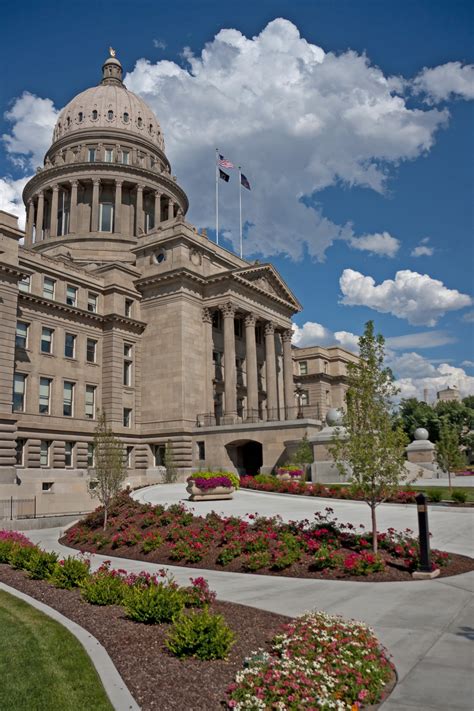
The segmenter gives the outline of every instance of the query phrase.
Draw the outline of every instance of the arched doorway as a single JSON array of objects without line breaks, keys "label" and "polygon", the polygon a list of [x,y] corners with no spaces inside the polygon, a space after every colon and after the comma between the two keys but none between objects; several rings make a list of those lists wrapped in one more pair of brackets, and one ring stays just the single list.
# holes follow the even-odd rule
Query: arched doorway
[{"label": "arched doorway", "polygon": [[258,474],[263,462],[263,458],[262,443],[252,440],[239,440],[226,445],[229,456],[240,475],[254,475]]}]

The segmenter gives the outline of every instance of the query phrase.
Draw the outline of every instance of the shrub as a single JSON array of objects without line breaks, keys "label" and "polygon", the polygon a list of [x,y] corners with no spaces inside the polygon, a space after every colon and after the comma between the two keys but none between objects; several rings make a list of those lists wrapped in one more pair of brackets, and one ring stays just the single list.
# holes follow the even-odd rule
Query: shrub
[{"label": "shrub", "polygon": [[354,552],[350,554],[345,558],[343,563],[345,571],[354,575],[367,575],[384,570],[385,564],[382,558],[377,554],[368,551],[364,551],[360,553]]},{"label": "shrub", "polygon": [[54,572],[58,557],[55,552],[46,552],[36,548],[34,548],[27,562],[26,566],[29,576],[33,579],[48,579],[52,574]]},{"label": "shrub", "polygon": [[167,648],[175,655],[179,657],[196,657],[203,660],[225,659],[234,642],[235,637],[222,616],[217,614],[211,614],[207,608],[203,610],[182,615],[176,619],[165,641]]},{"label": "shrub", "polygon": [[11,550],[14,544],[25,547],[32,547],[33,545],[31,541],[25,536],[18,532],[1,529],[0,532],[0,563],[8,563]]},{"label": "shrub", "polygon": [[286,568],[299,561],[301,557],[301,545],[295,535],[289,532],[283,532],[280,536],[278,541],[272,553],[272,568],[279,570]]},{"label": "shrub", "polygon": [[165,623],[171,622],[183,610],[185,603],[185,594],[174,585],[163,583],[152,584],[147,587],[142,587],[132,586],[127,592],[124,598],[124,607],[129,618],[135,621],[148,624]]},{"label": "shrub", "polygon": [[202,577],[195,578],[190,578],[192,586],[184,589],[186,606],[191,607],[203,607],[212,604],[216,598],[216,593],[210,590],[208,582]]},{"label": "shrub", "polygon": [[19,543],[15,543],[11,546],[9,554],[8,561],[13,568],[20,569],[26,569],[30,558],[34,551],[36,550],[34,546],[25,546]]},{"label": "shrub", "polygon": [[107,605],[121,604],[125,593],[126,587],[125,583],[121,575],[116,570],[110,570],[108,565],[104,564],[96,572],[84,579],[81,585],[81,595],[89,603],[102,606]]},{"label": "shrub", "polygon": [[431,489],[429,492],[429,498],[431,502],[439,502],[442,500],[442,496],[443,494],[442,490],[436,489]]},{"label": "shrub", "polygon": [[222,549],[217,557],[216,562],[220,565],[224,566],[228,565],[231,561],[238,557],[242,554],[242,545],[237,542],[231,542]]},{"label": "shrub", "polygon": [[459,503],[465,503],[467,500],[467,492],[460,490],[454,489],[451,493],[451,497],[454,502]]},{"label": "shrub", "polygon": [[321,544],[314,552],[311,567],[317,570],[336,568],[342,564],[342,556],[335,551],[324,544]]},{"label": "shrub", "polygon": [[245,558],[242,564],[245,570],[254,571],[270,566],[271,562],[271,556],[269,551],[264,551],[264,550],[248,554]]},{"label": "shrub", "polygon": [[161,547],[163,543],[163,537],[157,533],[153,533],[146,536],[142,543],[141,548],[142,552],[146,554]]},{"label": "shrub", "polygon": [[51,576],[51,581],[56,587],[64,589],[71,589],[79,586],[89,576],[90,561],[85,558],[79,558],[70,556],[56,563],[54,571]]}]

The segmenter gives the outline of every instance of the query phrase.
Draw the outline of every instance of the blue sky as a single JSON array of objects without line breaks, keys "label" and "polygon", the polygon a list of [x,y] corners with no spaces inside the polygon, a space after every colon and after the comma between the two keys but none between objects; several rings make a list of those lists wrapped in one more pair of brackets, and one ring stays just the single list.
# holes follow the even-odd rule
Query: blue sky
[{"label": "blue sky", "polygon": [[[129,3],[119,0],[113,4],[101,2],[66,7],[57,2],[9,4],[3,6],[0,50],[5,67],[0,93],[0,208],[17,210],[21,181],[38,164],[57,112],[78,92],[98,82],[109,44],[114,46],[127,74],[127,85],[148,101],[161,121],[172,166],[191,199],[190,219],[200,226],[213,227],[213,149],[216,144],[226,156],[242,165],[252,184],[252,193],[243,195],[247,254],[274,262],[305,308],[296,318],[299,344],[339,342],[349,347],[370,317],[389,340],[389,357],[406,396],[456,383],[464,393],[474,392],[474,360],[469,298],[472,289],[473,89],[473,3],[454,1],[418,1],[234,2],[134,2],[132,14]],[[221,223],[230,248],[237,240],[236,181],[221,186]]]}]

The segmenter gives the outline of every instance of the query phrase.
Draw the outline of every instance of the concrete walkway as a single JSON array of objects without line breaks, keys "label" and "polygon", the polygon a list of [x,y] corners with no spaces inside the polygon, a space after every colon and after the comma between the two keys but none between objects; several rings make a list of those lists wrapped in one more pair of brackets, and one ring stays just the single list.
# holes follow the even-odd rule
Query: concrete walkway
[{"label": "concrete walkway", "polygon": [[[458,710],[471,711],[474,707],[474,573],[430,581],[401,583],[364,583],[300,579],[184,568],[176,566],[166,566],[175,576],[178,583],[187,584],[190,576],[203,575],[221,599],[293,616],[297,616],[310,609],[318,609],[362,620],[369,624],[392,655],[399,677],[399,682],[389,699],[383,705],[384,711]],[[209,509],[221,510],[233,504],[233,513],[280,513],[285,519],[310,517],[317,507],[332,506],[342,521],[361,523],[365,504],[344,501],[305,499],[295,501],[296,497],[267,495],[241,491],[232,502],[215,502]],[[437,546],[454,551],[472,554],[472,514],[470,509],[452,511],[440,509],[430,513]],[[381,527],[415,525],[415,508],[406,506],[387,505],[380,508]],[[29,531],[28,536],[48,550],[55,550],[64,555],[72,552],[58,543],[59,529]],[[139,492],[140,498],[152,496],[170,504],[182,497],[182,485],[163,485]],[[146,569],[151,572],[162,566],[112,557],[112,565],[134,571]],[[94,554],[92,558],[93,567],[100,565],[107,557]],[[208,504],[200,502],[199,511],[205,511]]]}]

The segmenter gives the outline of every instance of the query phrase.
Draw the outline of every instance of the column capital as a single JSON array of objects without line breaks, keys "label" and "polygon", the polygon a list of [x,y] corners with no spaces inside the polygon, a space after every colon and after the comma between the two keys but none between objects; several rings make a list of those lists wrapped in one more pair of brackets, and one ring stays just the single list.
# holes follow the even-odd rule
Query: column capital
[{"label": "column capital", "polygon": [[212,323],[212,311],[207,307],[203,307],[202,312],[202,321],[206,323]]},{"label": "column capital", "polygon": [[100,185],[101,179],[99,178],[93,178],[92,181],[94,185]]},{"label": "column capital", "polygon": [[140,184],[137,184],[136,187],[137,192],[143,192],[144,188],[144,186]]},{"label": "column capital", "polygon": [[54,184],[53,186],[52,184],[52,188],[53,192],[58,192],[59,190],[59,186],[58,184]]},{"label": "column capital", "polygon": [[275,331],[275,327],[273,323],[271,322],[267,322],[265,325],[264,330],[265,336],[269,336],[274,335]]},{"label": "column capital", "polygon": [[71,187],[76,188],[78,187],[79,183],[79,181],[77,180],[71,180],[70,183]]},{"label": "column capital", "polygon": [[157,198],[161,198],[163,196],[163,192],[162,192],[158,190],[156,190],[155,193],[155,197]]},{"label": "column capital", "polygon": [[122,186],[124,181],[121,179],[115,179],[115,185],[116,187],[120,187]]},{"label": "column capital", "polygon": [[255,314],[251,313],[245,315],[245,320],[244,318],[245,326],[248,327],[255,327],[257,320],[257,318]]},{"label": "column capital", "polygon": [[220,305],[219,308],[222,312],[224,318],[234,318],[236,310],[236,307],[231,302],[227,302],[227,303]]},{"label": "column capital", "polygon": [[293,330],[291,329],[286,329],[281,332],[281,338],[284,343],[290,342],[291,343],[293,336]]}]

